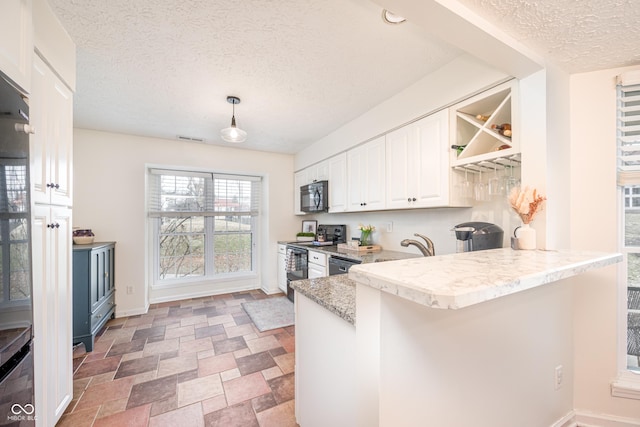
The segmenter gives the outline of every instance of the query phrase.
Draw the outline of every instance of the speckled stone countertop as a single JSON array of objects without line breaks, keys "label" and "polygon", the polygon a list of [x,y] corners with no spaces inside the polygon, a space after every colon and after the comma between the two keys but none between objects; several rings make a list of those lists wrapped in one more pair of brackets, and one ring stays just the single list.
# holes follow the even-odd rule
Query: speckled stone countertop
[{"label": "speckled stone countertop", "polygon": [[[313,251],[323,253],[330,256],[339,257],[359,261],[364,264],[386,261],[391,261],[421,257],[423,255],[396,251],[384,250],[367,252],[363,251],[356,251],[340,250],[335,246],[325,246],[303,245],[298,244],[298,246]],[[295,246],[297,243],[288,243]]]},{"label": "speckled stone countertop", "polygon": [[553,251],[535,250],[531,251],[504,248],[482,251],[470,252],[378,263],[356,265],[349,270],[349,278],[357,282],[429,307],[445,309],[457,309],[484,302],[549,283],[622,261],[622,254],[566,250]]},{"label": "speckled stone countertop", "polygon": [[349,279],[346,274],[332,276],[313,279],[300,280],[291,282],[291,285],[295,291],[307,297],[321,306],[332,312],[353,325],[355,325],[355,295],[356,293],[355,282]]}]

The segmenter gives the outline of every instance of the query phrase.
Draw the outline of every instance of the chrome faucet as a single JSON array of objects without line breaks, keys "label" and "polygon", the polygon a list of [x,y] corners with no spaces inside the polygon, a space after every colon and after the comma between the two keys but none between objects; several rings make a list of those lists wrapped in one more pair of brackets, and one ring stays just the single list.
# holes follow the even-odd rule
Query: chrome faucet
[{"label": "chrome faucet", "polygon": [[411,239],[405,239],[400,242],[401,246],[406,247],[413,245],[417,247],[424,256],[435,256],[435,251],[433,242],[427,237],[418,233],[414,233],[414,236],[420,237],[425,240],[427,246],[418,241]]}]

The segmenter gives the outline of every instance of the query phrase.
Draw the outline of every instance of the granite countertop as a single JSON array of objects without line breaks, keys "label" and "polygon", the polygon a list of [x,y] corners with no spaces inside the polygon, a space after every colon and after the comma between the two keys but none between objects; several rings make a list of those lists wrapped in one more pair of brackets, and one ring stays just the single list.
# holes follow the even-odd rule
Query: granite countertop
[{"label": "granite countertop", "polygon": [[355,282],[349,279],[346,274],[312,279],[300,280],[291,282],[291,285],[295,291],[307,297],[321,306],[332,312],[353,325],[355,325],[355,295],[356,293]]},{"label": "granite countertop", "polygon": [[397,251],[384,250],[376,251],[359,251],[339,250],[336,245],[328,246],[318,246],[307,244],[302,244],[293,242],[289,242],[288,244],[301,247],[311,251],[323,253],[330,256],[334,256],[359,261],[364,264],[386,261],[392,261],[404,259],[418,258],[423,256],[420,254],[415,254]]},{"label": "granite countertop", "polygon": [[349,271],[349,278],[361,284],[374,288],[429,307],[444,309],[457,309],[484,302],[566,278],[622,261],[622,254],[568,250],[549,251],[541,250],[513,250],[509,248],[461,253],[354,266]]}]

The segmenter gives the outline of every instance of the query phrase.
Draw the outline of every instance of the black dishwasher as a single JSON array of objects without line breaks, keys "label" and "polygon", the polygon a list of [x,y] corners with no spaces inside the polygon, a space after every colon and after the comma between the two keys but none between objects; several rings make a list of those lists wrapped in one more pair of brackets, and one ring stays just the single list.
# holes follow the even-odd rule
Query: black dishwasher
[{"label": "black dishwasher", "polygon": [[361,264],[361,261],[352,259],[339,257],[333,255],[328,259],[329,271],[329,275],[346,274],[351,266]]}]

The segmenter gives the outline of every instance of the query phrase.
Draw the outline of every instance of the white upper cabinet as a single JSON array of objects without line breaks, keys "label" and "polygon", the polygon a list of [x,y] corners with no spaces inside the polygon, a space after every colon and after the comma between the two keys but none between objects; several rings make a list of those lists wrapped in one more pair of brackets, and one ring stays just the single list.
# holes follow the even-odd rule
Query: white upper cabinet
[{"label": "white upper cabinet", "polygon": [[390,133],[386,135],[386,158],[387,194],[386,209],[418,208],[445,206],[449,205],[449,153],[448,110],[442,110]]},{"label": "white upper cabinet", "polygon": [[301,200],[300,187],[307,184],[307,174],[305,169],[294,174],[294,215],[303,215],[306,213],[301,210]]},{"label": "white upper cabinet", "polygon": [[306,214],[300,210],[300,187],[316,181],[328,181],[329,186],[328,190],[329,200],[329,212],[342,212],[346,210],[346,153],[342,153],[316,164],[310,166],[294,174],[294,204],[294,214],[299,215]]},{"label": "white upper cabinet", "polygon": [[31,92],[31,65],[33,53],[32,14],[32,0],[2,0],[0,15],[0,70],[23,90],[27,92]]},{"label": "white upper cabinet", "polygon": [[31,124],[35,127],[35,133],[31,135],[30,145],[32,198],[37,203],[52,204],[66,206],[72,206],[72,155],[73,107],[72,92],[58,78],[39,56],[34,55],[33,61],[32,92],[30,99]]},{"label": "white upper cabinet", "polygon": [[329,200],[329,212],[344,212],[347,208],[347,157],[346,153],[342,153],[327,160],[326,162],[328,166]]},{"label": "white upper cabinet", "polygon": [[348,151],[347,154],[347,167],[348,211],[362,211],[379,210],[385,208],[385,137],[383,136]]}]

